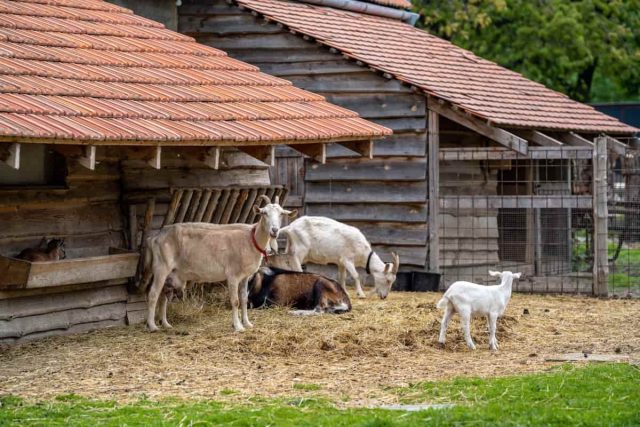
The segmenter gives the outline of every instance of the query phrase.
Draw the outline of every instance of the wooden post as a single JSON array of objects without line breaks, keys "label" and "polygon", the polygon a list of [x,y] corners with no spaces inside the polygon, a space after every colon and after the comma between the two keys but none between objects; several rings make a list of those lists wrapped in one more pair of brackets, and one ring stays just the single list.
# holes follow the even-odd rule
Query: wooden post
[{"label": "wooden post", "polygon": [[18,143],[11,144],[0,144],[0,161],[2,161],[12,168],[17,170],[20,169],[20,165],[21,145]]},{"label": "wooden post", "polygon": [[151,230],[152,225],[152,221],[155,209],[155,198],[149,198],[147,202],[143,226],[142,233],[142,239],[140,247],[140,256],[136,273],[135,282],[139,287],[140,283],[140,279],[141,279],[144,267],[144,257],[146,246],[146,241],[148,237]]},{"label": "wooden post", "polygon": [[595,143],[593,161],[593,205],[594,239],[593,290],[595,295],[600,296],[608,296],[608,254],[607,249],[608,227],[607,186],[607,137],[597,137]]},{"label": "wooden post", "polygon": [[439,263],[439,205],[439,116],[435,111],[428,110],[428,159],[427,163],[428,171],[428,210],[429,214],[428,219],[429,243],[429,257],[428,262],[429,270],[433,272],[439,272],[440,268]]},{"label": "wooden post", "polygon": [[96,146],[92,145],[84,146],[84,153],[78,160],[79,164],[86,168],[90,170],[95,170],[96,160]]},{"label": "wooden post", "polygon": [[129,249],[136,250],[138,246],[137,243],[137,209],[135,204],[131,204],[129,207]]}]

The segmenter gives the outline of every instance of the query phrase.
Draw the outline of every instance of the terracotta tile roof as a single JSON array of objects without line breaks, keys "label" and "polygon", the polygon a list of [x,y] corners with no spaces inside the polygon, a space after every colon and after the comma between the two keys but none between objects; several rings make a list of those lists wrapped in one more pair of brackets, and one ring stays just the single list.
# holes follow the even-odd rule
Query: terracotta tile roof
[{"label": "terracotta tile roof", "polygon": [[168,30],[158,23],[135,15],[129,10],[99,0],[0,0],[0,140],[38,141],[43,140],[71,140],[78,142],[109,143],[115,141],[146,143],[228,144],[254,142],[318,141],[366,139],[391,133],[388,129],[363,120],[356,113],[326,102],[323,97],[294,87],[290,82],[261,73],[256,67],[230,58],[222,51],[197,44],[192,38]]},{"label": "terracotta tile roof", "polygon": [[638,130],[585,105],[574,101],[566,96],[525,78],[521,75],[478,57],[470,52],[400,21],[308,4],[278,0],[235,0],[239,4],[270,18],[341,52],[374,68],[390,74],[400,80],[419,87],[430,94],[449,101],[477,116],[504,127],[536,128],[542,130],[567,130],[591,133],[629,134]]},{"label": "terracotta tile roof", "polygon": [[366,2],[374,4],[402,9],[410,9],[412,6],[411,1],[407,0],[363,0]]}]

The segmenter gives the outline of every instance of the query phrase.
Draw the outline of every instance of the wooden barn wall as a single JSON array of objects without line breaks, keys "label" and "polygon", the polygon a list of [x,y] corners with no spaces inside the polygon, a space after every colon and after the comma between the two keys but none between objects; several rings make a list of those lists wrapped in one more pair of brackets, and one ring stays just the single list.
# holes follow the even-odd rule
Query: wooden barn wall
[{"label": "wooden barn wall", "polygon": [[389,80],[319,45],[312,43],[222,1],[186,1],[179,9],[179,31],[196,38],[198,42],[225,50],[230,56],[259,66],[264,72],[289,80],[296,86],[324,95],[328,101],[358,112],[362,117],[393,129],[396,134],[374,144],[374,160],[360,158],[350,151],[339,146],[331,146],[328,150],[328,160],[326,166],[307,161],[290,150],[279,150],[278,164],[272,174],[275,183],[290,186],[289,204],[303,206],[305,214],[328,216],[354,225],[360,228],[384,258],[389,259],[388,251],[399,252],[402,264],[423,269],[427,258],[426,112],[425,97],[415,93],[395,80]]},{"label": "wooden barn wall", "polygon": [[[136,204],[138,228],[141,231],[146,201],[151,196],[158,200],[153,221],[154,228],[160,228],[170,197],[170,186],[198,186],[269,185],[268,166],[242,153],[231,149],[223,152],[220,170],[213,170],[204,165],[185,160],[168,151],[163,153],[161,170],[154,169],[142,161],[124,160],[99,149],[95,171],[82,167],[72,158],[66,159],[67,173],[64,185],[55,188],[39,187],[9,189],[0,187],[0,255],[15,256],[24,248],[38,245],[43,237],[65,237],[67,257],[73,258],[107,255],[109,247],[126,247],[128,240],[128,207]],[[13,344],[54,335],[72,334],[101,328],[142,322],[146,307],[145,297],[127,294],[126,279],[54,287],[19,290],[0,290],[0,344]]]},{"label": "wooden barn wall", "polygon": [[[117,162],[101,161],[93,172],[83,167],[72,159],[66,159],[67,174],[64,185],[57,187],[35,186],[11,189],[0,187],[0,254],[7,256],[16,256],[22,249],[38,245],[43,237],[51,238],[56,237],[65,238],[67,258],[88,257],[107,254],[109,247],[124,247],[123,223],[120,205],[120,169]],[[11,344],[48,336],[79,332],[103,327],[126,324],[127,291],[124,281],[113,281],[73,285],[64,287],[22,290],[0,290],[0,344]]]},{"label": "wooden barn wall", "polygon": [[222,152],[219,170],[212,169],[203,164],[193,161],[180,158],[177,154],[169,152],[163,153],[161,170],[150,168],[143,160],[126,160],[121,162],[122,172],[122,182],[123,194],[126,206],[133,205],[135,209],[139,232],[135,240],[139,245],[142,232],[142,225],[148,197],[154,197],[156,201],[152,223],[152,229],[156,230],[161,227],[171,199],[170,187],[212,187],[264,185],[269,185],[269,171],[267,165],[245,154],[234,149],[227,149]]},{"label": "wooden barn wall", "polygon": [[[492,266],[499,262],[499,250],[498,209],[445,209],[441,208],[439,218],[440,230],[440,265],[445,271],[445,276],[457,277],[466,276],[482,271],[482,276],[486,275],[486,269],[479,267]],[[450,161],[440,160],[440,193],[441,197],[452,196],[498,195],[497,169],[490,162],[482,161]],[[494,144],[485,137],[441,117],[440,130],[440,148],[489,146]]]}]

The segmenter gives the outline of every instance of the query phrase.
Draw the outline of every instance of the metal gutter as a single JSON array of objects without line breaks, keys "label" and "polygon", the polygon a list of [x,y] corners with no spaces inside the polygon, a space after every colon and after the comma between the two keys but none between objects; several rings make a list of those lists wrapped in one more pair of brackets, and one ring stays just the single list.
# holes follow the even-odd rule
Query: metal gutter
[{"label": "metal gutter", "polygon": [[420,16],[419,14],[407,11],[363,2],[364,1],[352,0],[297,0],[300,2],[329,7],[376,16],[400,20],[414,26]]}]

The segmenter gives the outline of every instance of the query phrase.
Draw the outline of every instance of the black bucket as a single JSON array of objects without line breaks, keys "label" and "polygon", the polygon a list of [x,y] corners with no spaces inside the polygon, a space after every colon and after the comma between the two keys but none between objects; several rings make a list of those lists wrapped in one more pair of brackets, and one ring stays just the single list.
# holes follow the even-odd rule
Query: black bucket
[{"label": "black bucket", "polygon": [[414,271],[412,274],[411,290],[415,292],[434,292],[439,290],[441,274],[433,272]]},{"label": "black bucket", "polygon": [[411,291],[412,285],[412,272],[398,272],[396,276],[396,280],[392,287],[392,291],[397,292],[406,292]]}]

